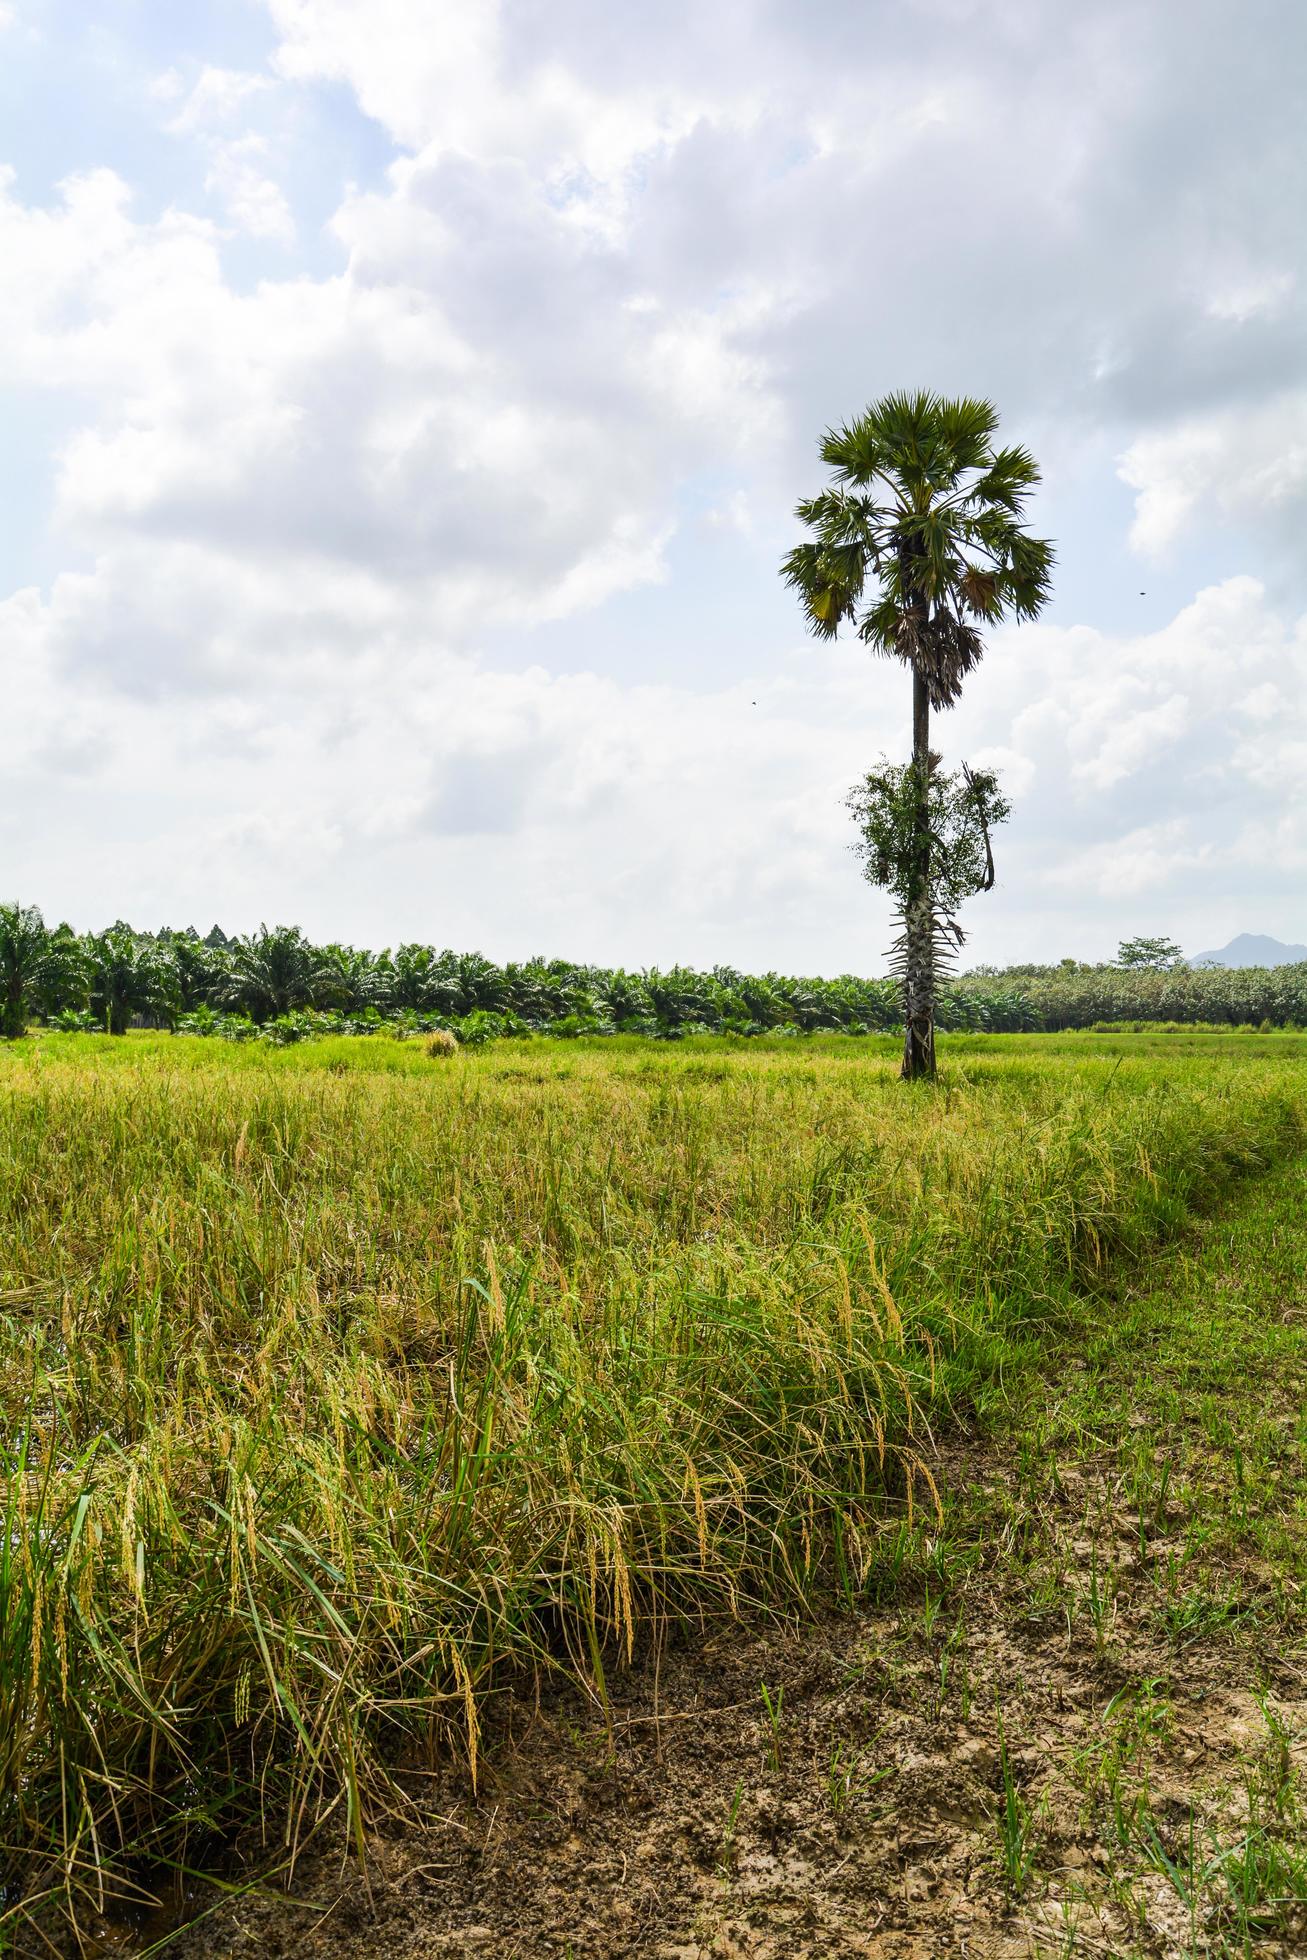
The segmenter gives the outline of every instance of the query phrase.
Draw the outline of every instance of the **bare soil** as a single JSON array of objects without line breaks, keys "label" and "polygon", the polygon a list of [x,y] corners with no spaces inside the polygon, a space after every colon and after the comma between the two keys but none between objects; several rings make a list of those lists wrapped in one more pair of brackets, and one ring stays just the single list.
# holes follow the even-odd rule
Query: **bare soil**
[{"label": "bare soil", "polygon": [[[320,1841],[290,1875],[290,1889],[248,1896],[167,1943],[176,1960],[476,1956],[492,1960],[782,1960],[1079,1954],[1174,1956],[1223,1949],[1198,1942],[1184,1900],[1156,1860],[1113,1838],[1095,1769],[1119,1741],[1130,1792],[1146,1785],[1152,1828],[1180,1864],[1191,1813],[1237,1832],[1244,1784],[1270,1746],[1262,1695],[1290,1734],[1307,1732],[1307,1679],[1300,1654],[1240,1625],[1181,1650],[1156,1626],[1152,1580],[1135,1571],[1124,1519],[1110,1627],[1101,1651],[1084,1624],[1031,1611],[1029,1587],[1009,1585],[1010,1557],[976,1570],[933,1619],[928,1585],[915,1581],[893,1608],[749,1634],[732,1627],[611,1684],[611,1718],[576,1691],[510,1700],[500,1709],[474,1797],[463,1770],[405,1779],[406,1801],[371,1833],[366,1870],[337,1843]],[[1073,1475],[1054,1504],[1072,1589],[1094,1590],[1083,1491]],[[1028,1872],[1004,1872],[1000,1710],[1011,1784],[1027,1823]],[[946,1483],[1006,1476],[1001,1456],[981,1463],[958,1447],[941,1466]],[[1266,1957],[1307,1953],[1307,1920],[1256,1945]]]}]

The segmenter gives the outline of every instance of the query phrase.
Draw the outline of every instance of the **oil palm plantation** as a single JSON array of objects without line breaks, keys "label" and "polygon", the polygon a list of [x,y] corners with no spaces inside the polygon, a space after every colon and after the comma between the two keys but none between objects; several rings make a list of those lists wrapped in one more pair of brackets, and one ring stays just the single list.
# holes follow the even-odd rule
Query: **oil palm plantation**
[{"label": "oil palm plantation", "polygon": [[66,1006],[85,1006],[89,972],[85,955],[70,927],[47,928],[38,907],[0,903],[0,1037],[11,1040],[22,1035],[32,1014],[51,1012]]},{"label": "oil palm plantation", "polygon": [[298,928],[280,926],[270,929],[264,924],[257,933],[236,938],[227,947],[228,975],[221,1004],[247,1013],[259,1022],[303,1008],[320,1006],[330,1000],[338,976],[326,951],[311,944]]},{"label": "oil palm plantation", "polygon": [[1040,475],[1032,455],[1020,446],[996,447],[997,413],[989,401],[916,392],[887,395],[846,426],[826,432],[819,451],[833,478],[828,488],[798,504],[796,513],[812,535],[788,554],[781,569],[786,582],[798,592],[812,633],[831,640],[847,625],[873,652],[900,660],[911,670],[913,688],[912,801],[915,813],[895,883],[901,894],[905,1026],[903,1074],[907,1080],[934,1074],[934,1007],[941,948],[930,877],[930,712],[952,706],[984,650],[983,631],[1008,618],[1031,619],[1042,609],[1050,590],[1053,546],[1025,531],[1025,504]]},{"label": "oil palm plantation", "polygon": [[84,938],[83,945],[90,971],[90,1007],[110,1035],[125,1035],[134,1015],[170,1025],[183,1005],[176,962],[170,944],[137,932],[121,920],[104,931]]}]

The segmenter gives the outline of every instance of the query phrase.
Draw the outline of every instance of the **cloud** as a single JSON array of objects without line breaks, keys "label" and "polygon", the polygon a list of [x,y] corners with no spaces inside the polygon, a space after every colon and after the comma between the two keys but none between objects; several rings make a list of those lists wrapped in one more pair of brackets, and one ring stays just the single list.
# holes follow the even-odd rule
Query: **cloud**
[{"label": "cloud", "polygon": [[[748,686],[651,686],[584,671],[496,670],[433,638],[424,609],[383,582],[342,574],[306,602],[298,567],[205,556],[170,543],[148,553],[114,546],[89,573],[61,577],[48,598],[26,591],[0,607],[0,637],[18,681],[6,789],[18,808],[43,783],[58,818],[28,841],[24,873],[55,909],[96,920],[104,906],[148,919],[216,914],[241,927],[275,915],[362,940],[417,934],[517,955],[534,946],[626,961],[727,959],[813,970],[877,970],[890,934],[884,902],[858,879],[843,796],[875,754],[869,731],[899,753],[908,710],[902,672],[851,647],[813,648]],[[1284,924],[1284,891],[1307,859],[1307,622],[1280,619],[1253,581],[1211,589],[1157,634],[1127,640],[1045,627],[999,637],[960,709],[937,724],[944,752],[1000,767],[1016,809],[997,841],[1000,889],[970,909],[977,956],[1043,948],[1060,904],[1075,912],[1071,949],[1109,951],[1123,931],[1154,922],[1192,939],[1216,889],[1236,889],[1270,931]],[[1216,655],[1256,714],[1274,686],[1286,705],[1272,724],[1232,716]],[[1184,717],[1171,717],[1174,674],[1191,672]],[[191,685],[157,683],[170,661]],[[1089,711],[1103,699],[1121,704],[1117,715]]]},{"label": "cloud", "polygon": [[1177,427],[1139,439],[1120,459],[1121,479],[1138,493],[1131,540],[1137,549],[1152,556],[1165,550],[1205,508],[1226,522],[1270,523],[1300,532],[1307,493],[1307,390],[1294,390],[1257,407],[1221,411],[1184,421]]},{"label": "cloud", "polygon": [[679,471],[726,452],[741,456],[766,436],[771,412],[762,362],[731,352],[718,323],[657,308],[607,314],[595,302],[610,277],[561,221],[547,215],[532,233],[540,274],[577,312],[550,344],[490,266],[474,311],[450,297],[448,251],[424,240],[430,187],[423,178],[389,208],[390,227],[368,232],[366,201],[347,204],[339,224],[359,245],[345,277],[271,282],[240,295],[226,283],[215,228],[170,210],[154,223],[133,221],[129,188],[109,171],[68,180],[52,210],[22,206],[8,188],[0,201],[0,238],[13,274],[9,317],[0,316],[0,340],[12,374],[33,384],[96,390],[99,412],[66,442],[59,460],[55,517],[68,532],[95,544],[137,535],[262,556],[290,554],[316,582],[327,565],[348,565],[423,591],[447,634],[482,632],[490,623],[547,620],[596,605],[611,592],[661,578]]},{"label": "cloud", "polygon": [[[1135,496],[1134,544],[1158,554],[1240,527],[1293,537],[1307,490],[1302,144],[1291,74],[1307,16],[1258,0],[1237,36],[1213,0],[1185,16],[1103,0],[1071,19],[1027,0],[785,8],[766,0],[615,10],[588,0],[414,7],[409,0],[265,0],[268,61],[229,68],[199,44],[157,83],[155,116],[195,165],[193,198],[105,167],[72,174],[45,200],[28,174],[0,178],[0,354],[7,380],[61,409],[48,509],[55,575],[0,609],[0,647],[24,703],[15,781],[68,783],[67,802],[27,861],[32,882],[84,911],[115,890],[114,910],[301,916],[317,929],[385,939],[400,930],[631,958],[719,957],[812,966],[879,964],[884,921],[847,851],[843,792],[881,747],[900,752],[906,711],[900,670],[806,644],[774,575],[795,495],[816,487],[815,433],[885,387],[920,381],[996,395],[1008,429],[1046,457],[1065,561],[1113,568],[1124,538],[1114,466]],[[1051,933],[1050,908],[1114,946],[1123,896],[1193,914],[1218,890],[1264,911],[1242,923],[1274,930],[1302,825],[1304,587],[1285,574],[1273,605],[1257,577],[1222,579],[1137,634],[1060,623],[1000,636],[959,713],[940,724],[946,751],[999,763],[1018,802],[980,930],[1016,950]]]},{"label": "cloud", "polygon": [[1207,868],[1218,853],[1212,843],[1193,845],[1193,826],[1183,817],[1141,827],[1122,836],[1094,844],[1057,865],[1049,874],[1049,883],[1073,893],[1089,891],[1116,903],[1127,902],[1145,895],[1166,899],[1174,889],[1177,876]]},{"label": "cloud", "polygon": [[[999,395],[1016,433],[1122,415],[1135,421],[1123,468],[1140,493],[1139,540],[1154,549],[1177,535],[1209,498],[1230,439],[1201,417],[1138,433],[1142,381],[1185,367],[1158,350],[1185,293],[1182,345],[1198,362],[1224,359],[1271,323],[1289,348],[1298,319],[1284,236],[1259,220],[1214,254],[1208,227],[1171,223],[1165,195],[1122,230],[1123,184],[1174,120],[1180,82],[1209,106],[1211,75],[1181,66],[1158,21],[1106,4],[1066,33],[1035,8],[926,5],[912,30],[887,8],[859,23],[825,10],[815,37],[766,4],[688,11],[610,31],[578,0],[549,14],[488,0],[433,11],[390,0],[365,15],[346,0],[266,0],[277,42],[265,71],[200,62],[164,77],[172,130],[202,148],[207,186],[243,234],[290,245],[295,218],[267,162],[281,137],[247,119],[288,115],[286,91],[342,82],[402,148],[381,188],[344,192],[331,225],[348,269],[232,289],[218,230],[183,212],[133,222],[130,190],[108,170],[68,182],[62,206],[43,212],[6,200],[15,289],[26,297],[29,380],[97,391],[94,411],[63,450],[57,515],[68,533],[97,546],[124,530],[352,564],[430,589],[446,633],[549,622],[664,577],[687,486],[703,473],[732,476],[761,543],[809,475],[812,432],[875,385],[930,371]],[[1234,416],[1250,451],[1228,498],[1293,502],[1300,473],[1272,404],[1260,438]],[[1266,80],[1266,51],[1241,39],[1224,80],[1229,93]],[[1272,91],[1252,140],[1270,146],[1284,125]],[[1228,131],[1218,115],[1208,141],[1216,164],[1228,159]],[[981,211],[955,186],[984,181]],[[928,247],[912,210],[932,210]]]},{"label": "cloud", "polygon": [[1232,37],[1220,6],[1197,0],[1182,31],[1165,13],[1102,0],[1071,22],[1021,0],[984,8],[927,0],[914,7],[817,5],[799,17],[764,0],[640,13],[566,0],[546,11],[501,0],[434,9],[388,0],[364,14],[349,0],[265,0],[280,41],[273,65],[287,79],[343,82],[413,161],[396,185],[480,178],[499,204],[507,182],[631,262],[659,304],[705,309],[750,286],[759,296],[751,318],[728,329],[735,348],[784,370],[805,443],[836,401],[875,391],[874,376],[945,372],[1000,395],[1007,412],[1166,425],[1224,386],[1255,398],[1304,373],[1300,209],[1307,173],[1285,63],[1307,52],[1307,23],[1277,0],[1257,0],[1248,32]]},{"label": "cloud", "polygon": [[1189,707],[1187,697],[1177,693],[1145,706],[1150,692],[1146,680],[1126,675],[1114,693],[1099,692],[1070,732],[1073,781],[1095,791],[1106,791],[1136,772],[1144,763],[1158,760],[1187,729]]},{"label": "cloud", "polygon": [[583,47],[566,34],[534,60],[523,45],[531,33],[523,19],[494,0],[466,0],[433,13],[400,0],[376,0],[365,16],[350,0],[267,0],[281,40],[274,64],[290,80],[341,81],[354,91],[363,110],[383,125],[397,143],[430,166],[452,156],[520,166],[545,189],[560,218],[599,239],[618,236],[627,210],[628,176],[639,162],[675,144],[708,108],[711,94],[686,71],[663,83],[630,77],[619,91],[587,78],[578,59]]},{"label": "cloud", "polygon": [[237,140],[213,145],[211,165],[204,186],[220,199],[232,224],[250,236],[288,243],[295,237],[295,226],[289,205],[281,189],[259,167],[268,147],[263,139],[253,133]]},{"label": "cloud", "polygon": [[280,186],[264,167],[272,146],[267,135],[248,125],[251,111],[261,105],[277,86],[273,76],[205,64],[189,85],[181,71],[173,67],[154,78],[150,92],[159,103],[176,106],[164,125],[171,135],[195,143],[206,161],[205,190],[216,199],[232,228],[252,237],[290,245],[295,236],[295,225],[289,202]]},{"label": "cloud", "polygon": [[[1296,868],[1307,862],[1307,618],[1287,619],[1275,612],[1259,582],[1242,576],[1206,589],[1156,633],[1126,637],[1037,627],[1029,634],[1001,636],[950,730],[950,747],[988,759],[975,740],[1007,725],[1008,754],[1000,763],[1017,805],[1000,861],[1004,899],[1021,907],[1064,893],[1082,918],[1111,909],[1134,930],[1165,913],[1164,928],[1197,943],[1199,925],[1218,902],[1222,917],[1261,916],[1282,938],[1301,912]],[[974,697],[989,694],[983,711]]]},{"label": "cloud", "polygon": [[185,92],[181,106],[168,121],[168,130],[179,135],[189,135],[227,126],[240,118],[250,103],[273,87],[272,77],[205,64],[188,91],[181,75],[174,69],[156,79],[155,91],[161,100],[172,101]]}]

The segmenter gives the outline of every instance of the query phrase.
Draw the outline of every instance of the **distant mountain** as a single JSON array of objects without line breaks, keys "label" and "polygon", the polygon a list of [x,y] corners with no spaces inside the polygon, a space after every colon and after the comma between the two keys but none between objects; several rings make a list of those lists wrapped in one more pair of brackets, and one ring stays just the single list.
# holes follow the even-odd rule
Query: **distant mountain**
[{"label": "distant mountain", "polygon": [[1230,968],[1253,967],[1276,967],[1286,964],[1307,961],[1307,946],[1286,944],[1266,935],[1244,933],[1237,936],[1221,949],[1195,955],[1189,964],[1196,966],[1212,965]]}]

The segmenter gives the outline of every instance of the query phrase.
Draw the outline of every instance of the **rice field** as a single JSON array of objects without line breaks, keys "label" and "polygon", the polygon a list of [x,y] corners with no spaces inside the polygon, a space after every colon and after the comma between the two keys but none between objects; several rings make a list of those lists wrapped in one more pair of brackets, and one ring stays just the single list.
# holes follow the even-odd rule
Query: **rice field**
[{"label": "rice field", "polygon": [[259,1051],[185,1037],[46,1035],[0,1052],[0,1394],[3,1398],[6,1526],[0,1553],[0,1943],[38,1922],[102,1924],[157,1896],[171,1873],[219,1870],[231,1839],[257,1824],[273,1860],[334,1806],[361,1850],[370,1798],[394,1766],[462,1755],[473,1778],[490,1695],[567,1674],[605,1702],[611,1672],[650,1646],[716,1637],[725,1625],[866,1598],[904,1538],[937,1516],[936,1440],[992,1387],[994,1356],[1016,1331],[1037,1332],[1222,1196],[1300,1148],[1307,1119],[1307,1038],[952,1037],[937,1086],[904,1089],[892,1040],[510,1043],[449,1055],[378,1035]]}]

